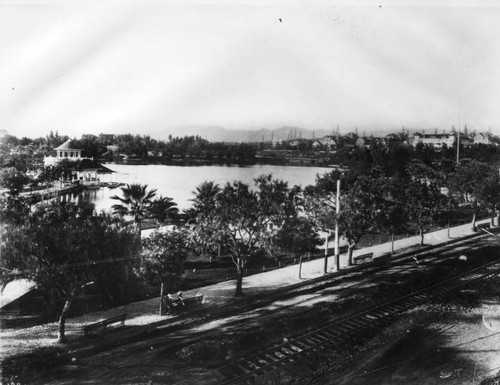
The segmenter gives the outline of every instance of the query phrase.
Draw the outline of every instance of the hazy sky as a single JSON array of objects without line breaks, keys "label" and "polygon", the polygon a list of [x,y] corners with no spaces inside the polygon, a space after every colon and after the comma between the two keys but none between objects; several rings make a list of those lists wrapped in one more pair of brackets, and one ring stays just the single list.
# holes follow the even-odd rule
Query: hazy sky
[{"label": "hazy sky", "polygon": [[500,7],[493,1],[291,1],[19,1],[4,1],[0,2],[0,127],[17,136],[44,136],[51,130],[74,137],[86,133],[182,134],[178,127],[215,125],[230,128],[276,128],[285,124],[314,129],[330,128],[340,125],[341,130],[384,128],[449,129],[458,123],[461,100],[461,122],[479,130],[491,129],[500,135]]}]

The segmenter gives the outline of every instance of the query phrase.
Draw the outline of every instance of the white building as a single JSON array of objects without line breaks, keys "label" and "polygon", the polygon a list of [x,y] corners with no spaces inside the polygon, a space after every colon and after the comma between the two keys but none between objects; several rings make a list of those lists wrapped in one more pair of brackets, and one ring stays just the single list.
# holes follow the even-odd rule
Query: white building
[{"label": "white building", "polygon": [[96,162],[91,158],[81,156],[82,149],[73,148],[71,145],[71,140],[68,140],[54,150],[57,152],[55,157],[52,156],[44,157],[44,163],[45,167],[57,164],[63,160],[67,160],[71,162],[71,168],[72,172],[71,181],[77,181],[84,185],[91,185],[98,184],[102,175],[105,174],[111,174],[113,171]]},{"label": "white building", "polygon": [[487,144],[485,145],[493,144],[493,143],[489,134],[487,133],[475,133],[472,137],[473,143],[476,144]]},{"label": "white building", "polygon": [[422,144],[431,146],[437,149],[441,149],[445,145],[449,148],[453,146],[456,140],[456,136],[454,133],[432,134],[426,134],[414,133],[413,140],[413,146],[416,147],[418,143],[422,143]]},{"label": "white building", "polygon": [[56,153],[56,157],[50,156],[44,157],[44,165],[47,166],[54,165],[63,159],[67,159],[73,161],[85,159],[90,159],[92,158],[82,157],[81,152],[84,150],[71,147],[71,140],[69,139],[61,145],[55,149]]}]

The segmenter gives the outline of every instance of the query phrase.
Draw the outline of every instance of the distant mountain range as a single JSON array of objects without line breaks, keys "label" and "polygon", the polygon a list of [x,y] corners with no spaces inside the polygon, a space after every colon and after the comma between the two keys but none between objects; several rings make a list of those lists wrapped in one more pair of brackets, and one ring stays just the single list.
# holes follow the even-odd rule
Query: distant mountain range
[{"label": "distant mountain range", "polygon": [[[179,127],[170,129],[166,129],[160,132],[152,133],[151,136],[159,139],[166,140],[168,136],[179,137],[197,135],[211,142],[258,142],[262,141],[266,142],[271,141],[273,137],[285,140],[299,138],[311,139],[314,138],[320,138],[326,135],[336,135],[336,127],[329,130],[321,129],[317,130],[313,130],[301,127],[285,126],[274,129],[263,128],[259,129],[232,129],[216,126],[190,126],[188,127]],[[396,131],[392,130],[379,130],[375,131],[366,132],[366,135],[383,136]],[[339,134],[344,135],[349,132],[341,130]],[[364,131],[360,130],[359,134],[363,135]]]}]

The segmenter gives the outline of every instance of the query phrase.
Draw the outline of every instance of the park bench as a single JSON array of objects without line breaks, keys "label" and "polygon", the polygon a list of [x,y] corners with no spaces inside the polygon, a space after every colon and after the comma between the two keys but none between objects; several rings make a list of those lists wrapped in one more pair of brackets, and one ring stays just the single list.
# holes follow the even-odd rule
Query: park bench
[{"label": "park bench", "polygon": [[364,254],[356,256],[353,258],[354,264],[362,264],[367,262],[371,262],[373,259],[373,253],[368,253]]},{"label": "park bench", "polygon": [[480,224],[476,226],[476,231],[480,231],[481,229],[488,230],[490,229],[490,223],[483,223],[485,224]]},{"label": "park bench", "polygon": [[103,330],[107,329],[108,326],[119,323],[123,326],[125,322],[126,316],[126,314],[120,314],[120,315],[113,317],[88,325],[84,326],[83,329],[85,335],[88,335],[90,332],[95,331],[102,329]]},{"label": "park bench", "polygon": [[197,295],[197,296],[186,298],[182,300],[178,299],[173,300],[169,300],[166,296],[166,306],[169,310],[169,312],[172,312],[185,310],[189,308],[195,307],[202,304],[203,302],[204,295]]}]

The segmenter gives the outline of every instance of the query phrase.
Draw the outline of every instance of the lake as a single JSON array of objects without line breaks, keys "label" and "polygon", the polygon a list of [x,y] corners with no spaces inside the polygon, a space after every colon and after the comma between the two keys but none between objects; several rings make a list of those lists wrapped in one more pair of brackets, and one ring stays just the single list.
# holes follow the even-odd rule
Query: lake
[{"label": "lake", "polygon": [[[274,165],[253,165],[249,166],[225,165],[185,166],[161,165],[131,165],[111,163],[107,163],[106,167],[112,169],[115,173],[103,176],[102,180],[131,184],[134,183],[147,184],[149,188],[157,190],[157,196],[172,197],[177,204],[180,210],[187,209],[192,205],[190,200],[194,197],[192,193],[198,185],[205,181],[213,181],[223,187],[226,183],[240,180],[253,186],[253,179],[262,174],[272,174],[274,178],[281,179],[288,182],[289,186],[298,185],[304,187],[310,184],[314,184],[317,174],[323,174],[332,170],[331,168],[315,167],[301,167]],[[79,199],[94,202],[98,211],[110,209],[112,205],[118,202],[110,198],[115,195],[121,196],[120,188],[113,189],[101,188],[97,190],[86,190],[75,197],[68,196],[64,199],[75,201]]]}]

